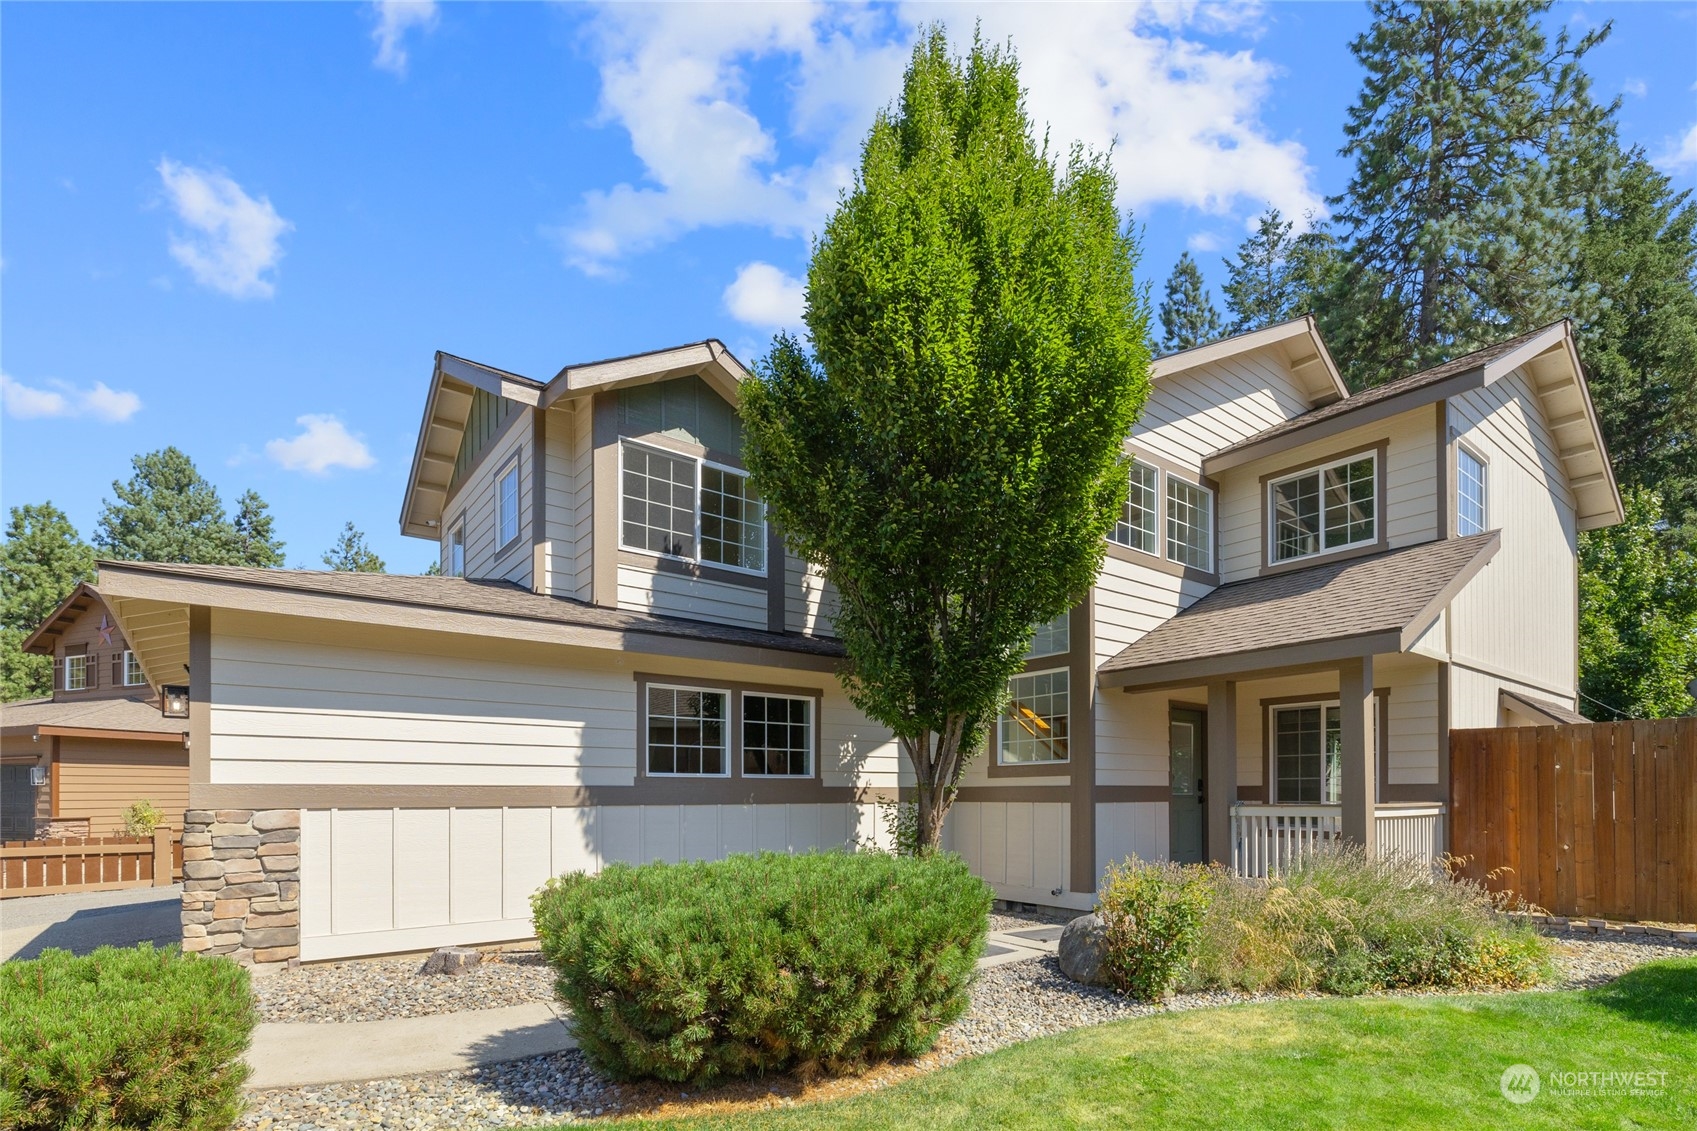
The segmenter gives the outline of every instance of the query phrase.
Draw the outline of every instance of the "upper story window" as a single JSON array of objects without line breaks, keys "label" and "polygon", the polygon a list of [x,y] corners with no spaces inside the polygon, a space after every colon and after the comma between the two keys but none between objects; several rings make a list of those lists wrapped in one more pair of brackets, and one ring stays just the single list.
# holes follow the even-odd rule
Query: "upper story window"
[{"label": "upper story window", "polygon": [[1322,465],[1268,483],[1271,561],[1281,562],[1334,550],[1369,544],[1377,540],[1377,457],[1372,452]]},{"label": "upper story window", "polygon": [[1155,467],[1134,459],[1130,471],[1130,488],[1123,516],[1110,535],[1111,540],[1121,545],[1147,553],[1158,554],[1158,489],[1159,473]]},{"label": "upper story window", "polygon": [[77,691],[89,689],[91,668],[87,653],[82,654],[68,654],[64,657],[62,689],[68,691]]},{"label": "upper story window", "polygon": [[1168,474],[1166,502],[1167,510],[1166,534],[1167,556],[1171,561],[1210,572],[1213,567],[1213,492],[1205,487],[1187,482]]},{"label": "upper story window", "polygon": [[728,691],[696,688],[650,685],[646,689],[647,733],[646,737],[647,773],[653,775],[725,776],[728,772]]},{"label": "upper story window", "polygon": [[137,686],[145,683],[146,681],[140,662],[133,650],[126,650],[123,654],[123,682],[125,686]]},{"label": "upper story window", "polygon": [[1003,766],[1051,762],[1062,763],[1069,761],[1069,672],[1065,669],[1017,674],[1009,683],[1009,700],[999,719],[997,760]]},{"label": "upper story window", "polygon": [[753,492],[745,473],[687,455],[661,451],[627,441],[620,446],[623,464],[621,542],[625,548],[693,560],[754,573],[765,572],[766,517],[763,502]]},{"label": "upper story window", "polygon": [[1063,654],[1070,650],[1070,613],[1063,613],[1059,617],[1038,627],[1026,656],[1027,660],[1047,656]]},{"label": "upper story window", "polygon": [[505,548],[519,537],[519,510],[520,502],[519,479],[519,464],[516,457],[501,473],[496,483],[497,505],[497,543],[499,548]]},{"label": "upper story window", "polygon": [[1457,496],[1456,526],[1458,537],[1481,533],[1487,529],[1487,463],[1467,447],[1456,445]]},{"label": "upper story window", "polygon": [[448,537],[445,566],[447,574],[454,577],[464,577],[466,565],[465,556],[465,522],[463,516],[451,528]]}]

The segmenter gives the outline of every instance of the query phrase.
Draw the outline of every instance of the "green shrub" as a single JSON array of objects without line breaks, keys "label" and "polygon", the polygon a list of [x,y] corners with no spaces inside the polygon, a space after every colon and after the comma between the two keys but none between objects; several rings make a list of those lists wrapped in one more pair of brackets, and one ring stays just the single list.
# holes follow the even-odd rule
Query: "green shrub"
[{"label": "green shrub", "polygon": [[1506,922],[1496,913],[1501,901],[1475,882],[1444,877],[1425,864],[1405,858],[1375,858],[1347,845],[1314,851],[1274,881],[1245,880],[1218,868],[1206,872],[1212,895],[1186,983],[1190,988],[1233,987],[1251,991],[1320,989],[1341,995],[1408,987],[1519,988],[1536,984],[1548,973],[1549,945],[1529,925]]},{"label": "green shrub", "polygon": [[9,962],[0,967],[0,1127],[22,1131],[97,1131],[163,1128],[185,1131],[220,1131],[234,1122],[242,1109],[242,1085],[250,1071],[242,1059],[256,1019],[246,970],[225,958],[201,959],[145,944],[133,949],[101,948],[83,958],[53,948],[34,960]]},{"label": "green shrub", "polygon": [[146,837],[151,836],[164,820],[164,813],[148,799],[138,799],[126,808],[122,814],[126,835]]},{"label": "green shrub", "polygon": [[966,1008],[975,963],[982,950],[993,893],[956,856],[904,857],[881,853],[766,854],[707,863],[612,865],[595,877],[574,872],[551,882],[533,898],[534,918],[544,955],[559,973],[557,992],[572,1009],[575,1034],[586,1055],[603,1071],[621,1080],[648,1077],[695,1084],[792,1068],[840,1073],[891,1057],[918,1055]]},{"label": "green shrub", "polygon": [[1133,857],[1121,865],[1109,865],[1100,888],[1097,911],[1106,926],[1104,969],[1115,988],[1141,1000],[1158,1001],[1166,998],[1189,967],[1211,893],[1206,870],[1169,863],[1144,863]]}]

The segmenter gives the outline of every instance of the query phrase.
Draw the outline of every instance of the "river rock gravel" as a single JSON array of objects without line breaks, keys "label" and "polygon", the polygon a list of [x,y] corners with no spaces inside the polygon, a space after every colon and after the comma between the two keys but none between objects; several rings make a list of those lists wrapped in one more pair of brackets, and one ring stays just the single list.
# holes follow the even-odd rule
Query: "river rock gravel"
[{"label": "river rock gravel", "polygon": [[359,1022],[450,1013],[553,1000],[555,975],[536,950],[486,952],[481,963],[460,974],[421,974],[423,958],[381,959],[304,966],[257,978],[252,982],[263,1022]]}]

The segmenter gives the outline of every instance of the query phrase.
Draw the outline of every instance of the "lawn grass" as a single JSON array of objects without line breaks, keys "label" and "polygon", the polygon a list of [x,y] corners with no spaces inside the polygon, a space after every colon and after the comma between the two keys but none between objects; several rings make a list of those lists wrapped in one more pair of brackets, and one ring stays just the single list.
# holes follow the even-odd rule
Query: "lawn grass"
[{"label": "lawn grass", "polygon": [[[841,1101],[766,1111],[641,1124],[648,1129],[782,1131],[869,1128],[1156,1128],[1167,1131],[1189,1128],[1697,1128],[1697,958],[1655,962],[1603,987],[1584,991],[1487,995],[1300,1000],[1138,1018],[1021,1044],[885,1089]],[[1549,1072],[1664,1071],[1666,1085],[1646,1095],[1558,1095]],[[1509,1103],[1498,1088],[1505,1067],[1531,1064],[1543,1080],[1542,1093],[1526,1104]]]}]

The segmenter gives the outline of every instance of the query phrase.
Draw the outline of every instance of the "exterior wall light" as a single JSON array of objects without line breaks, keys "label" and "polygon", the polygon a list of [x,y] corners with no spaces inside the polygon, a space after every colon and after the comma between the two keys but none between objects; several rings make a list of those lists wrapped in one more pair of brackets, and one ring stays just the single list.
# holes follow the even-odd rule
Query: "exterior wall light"
[{"label": "exterior wall light", "polygon": [[184,719],[189,717],[190,691],[189,687],[181,685],[167,685],[161,688],[161,715],[166,718]]}]

